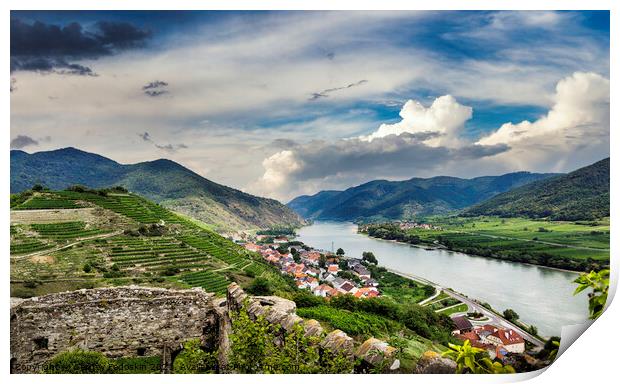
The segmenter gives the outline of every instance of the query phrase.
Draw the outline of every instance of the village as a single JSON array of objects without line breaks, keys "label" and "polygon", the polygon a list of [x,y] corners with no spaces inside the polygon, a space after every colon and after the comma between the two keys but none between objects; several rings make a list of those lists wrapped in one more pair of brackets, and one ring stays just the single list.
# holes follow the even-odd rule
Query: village
[{"label": "village", "polygon": [[[316,296],[327,298],[349,294],[361,299],[381,296],[380,282],[373,278],[366,259],[366,254],[361,258],[345,257],[342,249],[333,252],[314,249],[304,244],[290,240],[286,235],[273,237],[258,235],[255,242],[243,242],[244,247],[250,251],[259,253],[265,261],[278,268],[280,272],[293,278],[298,289],[308,290]],[[503,319],[484,316],[475,310],[481,309],[472,303],[467,303],[469,309],[474,309],[474,312],[458,312],[449,314],[455,326],[452,335],[463,342],[468,341],[474,347],[485,350],[491,359],[504,360],[508,354],[524,354],[526,350],[526,339],[513,327],[500,325]],[[433,304],[442,291],[438,289],[433,296],[419,303],[421,305]],[[421,225],[413,223],[401,223],[401,225]],[[540,347],[537,342],[533,347]]]},{"label": "village", "polygon": [[[403,221],[397,220],[395,221],[390,221],[389,224],[392,225],[397,225],[399,229],[404,231],[413,229],[430,230],[440,231],[443,230],[442,227],[436,225],[425,223],[420,223],[413,221]],[[370,224],[363,224],[359,225],[359,232],[367,232]]]},{"label": "village", "polygon": [[[345,258],[342,250],[336,253],[318,250],[302,245],[290,245],[287,237],[281,236],[273,239],[273,244],[244,243],[244,247],[248,250],[259,253],[265,261],[278,268],[283,275],[288,275],[294,278],[296,286],[300,289],[307,289],[315,295],[327,298],[342,294],[350,294],[358,298],[380,297],[379,283],[371,277],[371,273],[365,265],[366,261],[356,258]],[[265,238],[259,235],[256,241],[260,242]]]}]

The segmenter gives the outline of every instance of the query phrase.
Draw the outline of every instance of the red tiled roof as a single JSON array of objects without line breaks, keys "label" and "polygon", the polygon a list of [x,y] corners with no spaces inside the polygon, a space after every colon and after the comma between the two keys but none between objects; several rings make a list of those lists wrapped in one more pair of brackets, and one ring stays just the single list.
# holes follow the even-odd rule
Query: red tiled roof
[{"label": "red tiled roof", "polygon": [[507,330],[505,329],[498,329],[490,336],[495,336],[501,340],[502,344],[506,345],[519,344],[524,342],[524,338],[512,329]]}]

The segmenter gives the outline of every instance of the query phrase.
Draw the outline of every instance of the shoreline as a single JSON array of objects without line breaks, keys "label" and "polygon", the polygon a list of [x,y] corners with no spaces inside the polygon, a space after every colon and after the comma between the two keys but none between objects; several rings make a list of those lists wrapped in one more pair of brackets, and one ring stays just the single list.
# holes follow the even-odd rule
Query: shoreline
[{"label": "shoreline", "polygon": [[532,266],[553,270],[560,272],[572,273],[578,275],[584,272],[559,268],[557,267],[548,266],[537,264],[508,260],[493,257],[489,257],[475,254],[467,253],[449,248],[443,245],[440,247],[429,245],[425,246],[417,244],[412,244],[395,240],[390,240],[374,237],[362,232],[357,232],[358,234],[363,235],[374,240],[390,242],[398,244],[406,245],[427,250],[443,250],[461,254],[474,257],[478,257],[495,260],[499,261]]}]

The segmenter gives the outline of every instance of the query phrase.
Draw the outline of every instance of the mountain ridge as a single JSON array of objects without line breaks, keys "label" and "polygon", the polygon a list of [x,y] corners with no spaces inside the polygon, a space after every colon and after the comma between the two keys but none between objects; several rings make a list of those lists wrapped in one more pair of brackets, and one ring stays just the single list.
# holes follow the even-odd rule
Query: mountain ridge
[{"label": "mountain ridge", "polygon": [[206,222],[221,231],[257,229],[283,225],[290,226],[302,225],[303,221],[297,214],[276,200],[254,196],[227,186],[218,184],[171,160],[162,158],[133,164],[122,164],[101,155],[80,150],[73,147],[69,147],[48,151],[36,152],[31,154],[18,150],[11,150],[11,194],[31,188],[35,184],[42,184],[51,189],[63,189],[74,184],[80,184],[93,188],[100,188],[120,185],[172,209]]},{"label": "mountain ridge", "polygon": [[610,157],[568,173],[551,178],[530,183],[525,187],[515,188],[469,208],[462,213],[463,216],[476,216],[485,215],[506,217],[523,216],[533,218],[548,218],[554,220],[594,220],[609,216],[610,212],[609,188],[610,184]]},{"label": "mountain ridge", "polygon": [[412,219],[417,217],[454,212],[526,183],[559,175],[550,173],[535,173],[520,171],[497,176],[484,176],[468,179],[449,176],[437,176],[429,178],[416,177],[400,181],[374,180],[340,191],[321,191],[313,196],[303,195],[290,201],[287,205],[303,217],[311,219],[340,220],[357,220]]}]

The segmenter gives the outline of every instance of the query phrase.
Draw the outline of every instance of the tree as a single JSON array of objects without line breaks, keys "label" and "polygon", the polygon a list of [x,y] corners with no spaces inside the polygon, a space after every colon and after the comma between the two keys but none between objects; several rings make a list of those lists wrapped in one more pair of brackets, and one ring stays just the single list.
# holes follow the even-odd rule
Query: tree
[{"label": "tree", "polygon": [[43,191],[44,187],[40,184],[36,184],[31,188],[33,192],[34,191],[39,192]]},{"label": "tree", "polygon": [[248,292],[255,295],[269,295],[273,293],[273,289],[269,280],[265,278],[261,277],[256,277],[247,289]]},{"label": "tree", "polygon": [[338,248],[336,252],[336,253],[338,256],[342,256],[345,255],[345,251],[341,248]]},{"label": "tree", "polygon": [[426,296],[430,296],[434,294],[435,292],[435,287],[433,287],[433,286],[428,284],[423,286],[423,290]]},{"label": "tree", "polygon": [[370,263],[377,265],[378,263],[378,262],[373,252],[363,252],[362,255],[362,259]]},{"label": "tree", "polygon": [[608,296],[610,270],[606,269],[598,272],[591,271],[591,272],[587,274],[583,273],[573,282],[579,285],[578,286],[573,294],[576,295],[589,288],[593,291],[588,294],[589,300],[589,319],[597,319],[603,312]]},{"label": "tree", "polygon": [[326,266],[326,258],[324,254],[320,254],[319,263],[319,267],[321,268],[325,268]]},{"label": "tree", "polygon": [[514,310],[510,309],[506,309],[503,313],[503,317],[507,320],[512,322],[518,320],[519,318],[519,316]]}]

